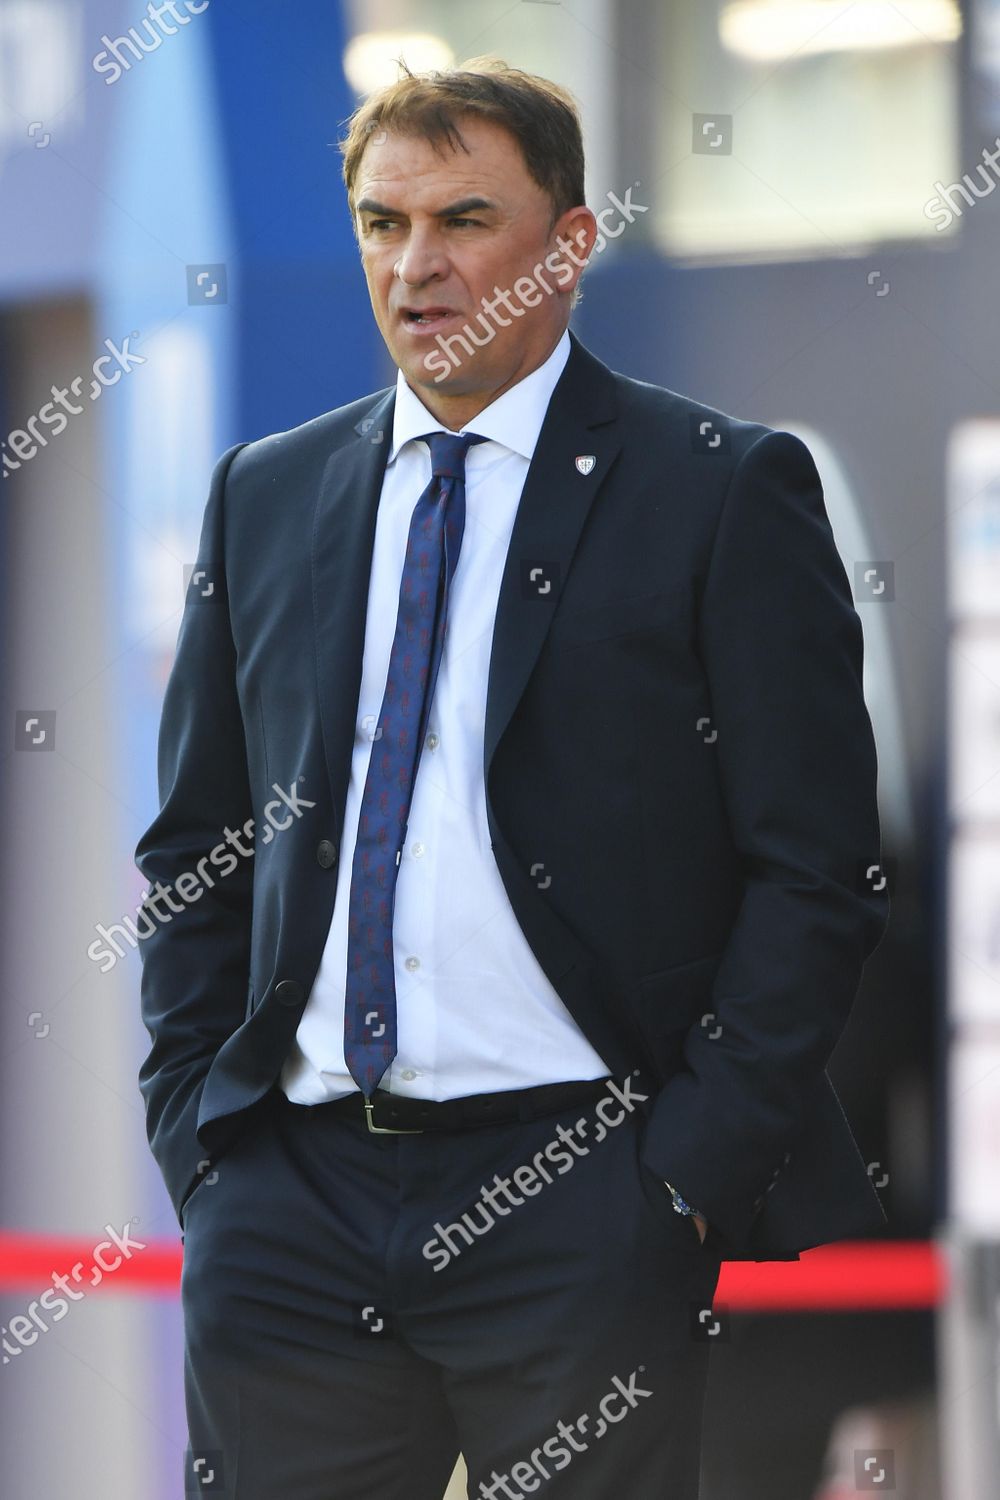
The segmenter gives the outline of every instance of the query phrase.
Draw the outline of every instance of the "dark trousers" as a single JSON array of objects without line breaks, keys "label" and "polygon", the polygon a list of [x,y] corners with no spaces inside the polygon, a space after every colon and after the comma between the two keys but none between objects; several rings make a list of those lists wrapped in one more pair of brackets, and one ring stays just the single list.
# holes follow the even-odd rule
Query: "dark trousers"
[{"label": "dark trousers", "polygon": [[185,1476],[186,1492],[258,1500],[441,1500],[459,1450],[469,1466],[469,1497],[543,1496],[549,1500],[697,1500],[702,1413],[711,1335],[710,1308],[721,1263],[712,1230],[703,1246],[693,1221],[674,1213],[668,1190],[638,1159],[644,1114],[612,1103],[601,1125],[594,1103],[524,1123],[444,1133],[377,1135],[323,1106],[295,1106],[275,1089],[189,1200],[184,1213],[185,1386],[190,1443]]}]

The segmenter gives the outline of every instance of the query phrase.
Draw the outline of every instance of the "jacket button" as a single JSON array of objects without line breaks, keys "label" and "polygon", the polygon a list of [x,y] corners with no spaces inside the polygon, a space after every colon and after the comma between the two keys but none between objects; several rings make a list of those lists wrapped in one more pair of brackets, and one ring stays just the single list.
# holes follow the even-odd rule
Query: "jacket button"
[{"label": "jacket button", "polygon": [[318,844],[316,855],[319,864],[322,868],[327,869],[334,865],[338,856],[338,851],[336,846],[332,841],[325,839]]},{"label": "jacket button", "polygon": [[280,981],[276,987],[275,994],[279,1004],[288,1007],[294,1007],[300,1004],[302,999],[302,987],[298,982],[291,980]]}]

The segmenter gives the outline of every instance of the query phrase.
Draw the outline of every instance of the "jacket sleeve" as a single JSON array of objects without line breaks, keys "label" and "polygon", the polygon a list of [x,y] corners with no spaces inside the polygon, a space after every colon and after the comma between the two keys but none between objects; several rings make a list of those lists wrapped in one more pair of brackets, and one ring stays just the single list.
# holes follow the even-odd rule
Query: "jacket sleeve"
[{"label": "jacket sleeve", "polygon": [[712,1028],[693,1023],[684,1037],[683,1068],[669,1080],[653,1105],[642,1158],[735,1243],[744,1241],[769,1184],[848,1019],[865,961],[883,934],[888,915],[888,897],[874,893],[866,872],[880,861],[875,742],[862,691],[863,631],[827,517],[818,473],[806,445],[789,433],[766,431],[738,460],[721,511],[699,610],[699,648],[709,687],[718,774],[744,881],[741,903],[716,974],[711,1000]]},{"label": "jacket sleeve", "polygon": [[197,565],[188,588],[175,657],[164,696],[158,742],[159,811],[135,848],[136,865],[151,884],[143,903],[141,1014],[152,1044],[138,1074],[150,1144],[177,1214],[205,1156],[195,1133],[201,1087],[217,1049],[244,1020],[248,982],[253,876],[252,842],[243,831],[252,816],[245,738],[236,685],[236,656],[230,623],[224,559],[224,493],[230,466],[242,443],[224,452],[214,469],[203,521]]}]

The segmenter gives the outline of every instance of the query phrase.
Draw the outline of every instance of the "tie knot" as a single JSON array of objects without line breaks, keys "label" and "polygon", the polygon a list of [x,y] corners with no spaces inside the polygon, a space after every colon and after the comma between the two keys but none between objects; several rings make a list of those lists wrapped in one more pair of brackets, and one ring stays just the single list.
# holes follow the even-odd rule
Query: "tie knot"
[{"label": "tie knot", "polygon": [[432,470],[434,477],[450,478],[464,480],[465,476],[465,459],[468,449],[473,445],[487,440],[486,438],[472,433],[458,434],[437,431],[424,436],[423,440],[429,444],[431,456]]}]

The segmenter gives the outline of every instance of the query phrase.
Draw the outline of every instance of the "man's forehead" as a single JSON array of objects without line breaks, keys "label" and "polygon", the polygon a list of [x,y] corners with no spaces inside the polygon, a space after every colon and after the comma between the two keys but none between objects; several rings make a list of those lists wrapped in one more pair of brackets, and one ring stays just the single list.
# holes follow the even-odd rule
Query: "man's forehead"
[{"label": "man's forehead", "polygon": [[375,129],[365,149],[358,170],[355,198],[360,199],[375,183],[404,180],[407,184],[445,182],[471,187],[488,179],[496,183],[528,177],[518,143],[509,132],[488,122],[466,121],[460,127],[467,150],[445,139],[432,143],[427,137]]}]

